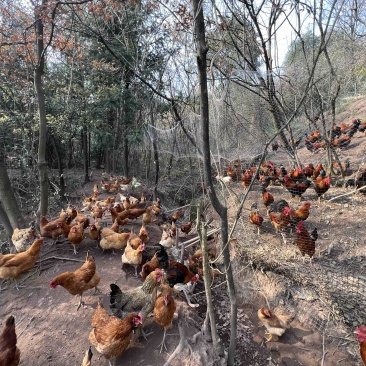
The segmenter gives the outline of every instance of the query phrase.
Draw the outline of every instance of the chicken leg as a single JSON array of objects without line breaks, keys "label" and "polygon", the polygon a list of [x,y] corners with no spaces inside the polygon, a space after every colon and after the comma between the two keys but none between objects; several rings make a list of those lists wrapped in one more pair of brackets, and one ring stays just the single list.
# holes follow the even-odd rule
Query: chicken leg
[{"label": "chicken leg", "polygon": [[82,300],[82,295],[80,295],[80,299],[79,303],[74,306],[77,306],[77,311],[78,311],[82,304],[83,306],[84,304],[84,302]]},{"label": "chicken leg", "polygon": [[165,344],[166,330],[164,327],[163,341],[162,339],[162,341],[159,345],[158,348],[160,345],[160,353],[162,352],[163,346],[166,350],[167,348]]}]

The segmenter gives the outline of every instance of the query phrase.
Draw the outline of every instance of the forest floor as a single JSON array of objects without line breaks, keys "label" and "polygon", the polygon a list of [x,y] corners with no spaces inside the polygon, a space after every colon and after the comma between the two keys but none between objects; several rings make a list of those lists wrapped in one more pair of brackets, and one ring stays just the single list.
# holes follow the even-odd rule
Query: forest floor
[{"label": "forest floor", "polygon": [[[20,281],[24,287],[18,291],[10,281],[3,281],[0,293],[0,330],[9,314],[15,316],[19,347],[21,351],[21,365],[26,366],[52,365],[57,366],[79,366],[89,345],[88,337],[91,329],[91,319],[99,297],[109,312],[109,283],[115,283],[125,290],[141,285],[142,279],[134,277],[132,268],[121,269],[121,253],[114,255],[108,251],[104,253],[87,236],[79,246],[78,254],[74,255],[70,244],[64,239],[55,244],[49,239],[45,240],[37,267],[21,277]],[[319,365],[338,366],[361,365],[358,353],[358,342],[355,336],[342,327],[337,334],[318,331],[296,318],[279,342],[264,342],[264,328],[258,323],[257,310],[265,305],[263,297],[253,290],[254,284],[249,282],[247,292],[238,294],[238,330],[237,365],[250,366],[263,366],[267,365],[292,366],[298,365],[309,366]],[[320,236],[317,245],[317,252],[326,250],[332,242],[339,257],[358,256],[364,266],[365,258],[364,222],[366,215],[366,200],[362,194],[347,196],[328,203],[317,204],[313,189],[304,195],[304,200],[312,200],[315,218],[311,225],[317,225]],[[117,360],[116,365],[162,366],[179,343],[178,325],[175,319],[166,339],[167,351],[159,353],[158,346],[162,339],[163,331],[154,321],[152,317],[147,320],[146,333],[153,332],[146,341],[142,338],[134,339],[132,346]],[[75,305],[78,299],[61,287],[52,290],[48,284],[60,272],[76,270],[84,262],[87,250],[95,259],[102,280],[98,286],[102,293],[93,295],[93,290],[86,292],[83,298],[85,305],[77,311]],[[192,301],[200,305],[196,308],[190,308],[183,298],[177,297],[177,309],[183,305],[188,339],[195,353],[202,355],[202,343],[191,344],[192,338],[199,330],[204,318],[206,309],[203,284],[199,283]],[[222,279],[215,279],[213,294],[220,335],[226,347],[229,339],[229,303],[226,293],[226,285]],[[349,148],[340,152],[340,160],[363,161],[366,147],[366,137],[358,132]],[[170,364],[173,365],[198,365],[205,364],[187,349]],[[299,147],[299,155],[303,163],[325,161],[324,153],[309,154],[304,147]],[[80,198],[82,193],[91,194],[94,182],[100,184],[101,174],[95,171],[91,182],[72,195]],[[162,228],[151,224],[148,228],[150,239],[149,245],[160,242]],[[259,242],[281,243],[272,232],[264,230]],[[334,187],[328,191],[327,200],[348,192],[346,188]],[[92,347],[94,355],[92,366],[107,365],[107,361]],[[280,151],[272,155],[274,161],[286,162],[286,155]],[[289,199],[288,192],[273,188],[279,194],[275,197]],[[142,222],[138,220],[124,228],[138,230]],[[250,278],[250,270],[237,276],[236,281]],[[233,253],[236,245],[243,245],[245,237],[231,243]],[[250,207],[250,202],[259,197],[257,192],[250,196],[246,209]],[[358,242],[347,248],[352,238],[359,238]],[[194,230],[187,238],[181,237],[182,241],[196,236]],[[235,210],[229,210],[230,220],[234,218]],[[111,217],[105,216],[105,224],[111,224]],[[302,261],[297,255],[293,261]],[[322,261],[316,255],[315,261]],[[244,210],[243,217],[248,214]],[[104,193],[101,198],[108,196]]]}]

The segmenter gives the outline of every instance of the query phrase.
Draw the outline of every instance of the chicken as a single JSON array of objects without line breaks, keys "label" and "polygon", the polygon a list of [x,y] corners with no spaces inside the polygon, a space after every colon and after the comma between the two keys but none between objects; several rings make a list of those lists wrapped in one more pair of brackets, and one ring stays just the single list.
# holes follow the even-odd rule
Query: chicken
[{"label": "chicken", "polygon": [[125,210],[121,212],[118,212],[114,207],[110,207],[112,208],[109,208],[110,213],[111,213],[113,223],[117,218],[117,220],[119,225],[125,225],[128,221],[129,210]]},{"label": "chicken", "polygon": [[89,221],[84,221],[86,222],[82,222],[77,225],[72,227],[68,235],[68,239],[72,245],[73,247],[74,252],[75,256],[77,254],[76,247],[77,245],[81,243],[81,242],[84,238],[84,225]]},{"label": "chicken", "polygon": [[[208,242],[207,244],[207,248],[208,256],[210,260],[214,260],[216,257],[217,252],[216,243],[215,241],[211,242]],[[192,257],[195,259],[202,257],[202,249],[200,246],[194,253]]]},{"label": "chicken", "polygon": [[83,223],[86,222],[85,227],[89,226],[90,221],[88,217],[89,216],[84,215],[78,208],[77,210],[77,214],[75,218],[75,221],[79,223]]},{"label": "chicken", "polygon": [[225,176],[217,175],[216,178],[216,180],[220,181],[226,185],[228,185],[233,182],[233,178],[230,176]]},{"label": "chicken", "polygon": [[184,217],[185,211],[182,209],[181,209],[177,211],[172,214],[171,217],[168,218],[168,221],[171,221],[175,223],[177,220],[183,217]]},{"label": "chicken", "polygon": [[325,175],[325,171],[322,165],[323,164],[318,164],[316,168],[314,170],[312,178],[315,180],[323,171]]},{"label": "chicken", "polygon": [[110,307],[114,315],[120,318],[125,317],[130,312],[141,312],[144,320],[153,311],[157,294],[157,287],[162,278],[162,274],[161,270],[157,268],[147,276],[142,285],[131,290],[122,292],[120,288],[115,284],[110,285],[111,290],[110,295]]},{"label": "chicken", "polygon": [[124,252],[122,256],[121,257],[123,266],[125,264],[129,264],[135,267],[135,276],[138,277],[137,270],[137,266],[141,265],[142,259],[142,253],[145,247],[145,244],[141,241],[139,246],[135,250],[128,242]]},{"label": "chicken", "polygon": [[174,237],[175,237],[177,233],[176,231],[177,229],[176,224],[173,222],[172,221],[170,228],[170,232],[173,238]]},{"label": "chicken", "polygon": [[307,178],[311,178],[313,174],[315,169],[313,164],[311,163],[308,164],[308,165],[303,168],[303,172],[304,174]]},{"label": "chicken", "polygon": [[58,237],[62,235],[66,237],[67,237],[69,232],[71,228],[71,226],[66,223],[62,221],[56,220],[48,222],[48,221],[45,217],[41,215],[40,218],[40,232],[43,237],[47,237],[51,238],[55,241],[57,241]]},{"label": "chicken", "polygon": [[116,233],[119,233],[119,225],[120,227],[118,220],[118,218],[116,218],[110,228],[110,229]]},{"label": "chicken", "polygon": [[196,284],[199,278],[199,275],[192,272],[183,264],[179,262],[173,261],[169,261],[169,265],[166,271],[166,280],[170,287],[174,287],[174,289],[178,290],[183,292],[186,298],[187,302],[191,307],[196,307],[200,305],[196,304],[192,304],[189,297],[193,292]]},{"label": "chicken", "polygon": [[361,326],[357,328],[355,332],[357,334],[357,338],[360,343],[360,352],[361,358],[365,366],[366,364],[366,326]]},{"label": "chicken", "polygon": [[270,211],[269,216],[271,223],[275,228],[276,229],[276,233],[280,233],[281,236],[285,245],[287,242],[286,237],[283,231],[283,229],[289,225],[291,221],[291,209],[287,206],[285,206],[282,211],[282,212],[277,213],[275,212],[271,212]]},{"label": "chicken", "polygon": [[[132,208],[132,209],[125,210],[128,211],[128,218],[131,219],[136,219],[145,213],[146,209],[144,209]],[[122,211],[121,215],[123,213]]]},{"label": "chicken", "polygon": [[142,226],[140,229],[138,236],[139,236],[143,243],[144,242],[146,244],[148,243],[150,239],[147,231],[145,227],[146,226]]},{"label": "chicken", "polygon": [[241,185],[242,185],[244,189],[248,188],[252,180],[253,176],[253,175],[250,169],[247,169],[241,177]]},{"label": "chicken", "polygon": [[[93,328],[89,335],[89,340],[94,346],[98,352],[108,360],[112,358],[120,356],[130,345],[133,330],[137,328],[142,322],[142,315],[135,312],[131,312],[121,319],[114,316],[110,316],[99,301],[92,318],[92,326]],[[112,364],[109,360],[109,365],[112,366]]]},{"label": "chicken", "polygon": [[309,201],[306,201],[299,209],[295,210],[291,210],[290,214],[291,220],[291,224],[293,227],[297,226],[298,222],[302,220],[304,221],[309,217],[311,204]]},{"label": "chicken", "polygon": [[265,337],[267,341],[277,341],[279,336],[280,338],[289,327],[289,325],[292,321],[294,319],[294,315],[280,314],[278,310],[273,312],[266,307],[262,307],[264,308],[259,309],[257,313],[260,321],[265,327],[267,331],[266,333],[269,337]]},{"label": "chicken", "polygon": [[263,218],[259,213],[259,212],[257,208],[257,204],[255,203],[253,203],[251,207],[251,210],[249,216],[249,222],[257,226],[258,230],[258,235],[260,235],[260,228],[263,222]]},{"label": "chicken", "polygon": [[89,348],[85,353],[85,355],[83,359],[82,364],[81,366],[91,366],[91,362],[93,354],[91,350],[91,349],[90,345]]},{"label": "chicken", "polygon": [[122,203],[125,210],[129,209],[133,209],[137,207],[138,203],[139,203],[138,200],[137,200],[132,203],[130,199],[130,197],[125,197],[125,198]]},{"label": "chicken", "polygon": [[140,201],[140,203],[146,203],[146,199],[147,200],[144,192],[141,192]]},{"label": "chicken", "polygon": [[299,200],[301,200],[301,197],[309,187],[310,185],[310,181],[305,178],[296,181],[288,176],[287,174],[283,179],[284,181],[285,188],[290,192],[292,197],[299,196]]},{"label": "chicken", "polygon": [[32,244],[29,249],[24,252],[12,254],[6,254],[4,255],[0,254],[0,278],[10,278],[14,279],[16,287],[19,290],[17,282],[17,279],[20,275],[28,270],[33,268],[39,256],[42,243],[43,245],[44,238],[42,237],[35,240]]},{"label": "chicken", "polygon": [[90,215],[96,220],[97,219],[101,219],[103,216],[103,214],[106,209],[97,204],[92,209],[92,211]]},{"label": "chicken", "polygon": [[142,267],[142,269],[140,273],[141,277],[144,279],[153,271],[157,268],[165,269],[168,268],[169,264],[169,258],[167,253],[165,249],[161,244],[156,244],[157,249],[154,255],[151,260],[146,262]]},{"label": "chicken", "polygon": [[305,254],[309,255],[310,259],[310,264],[312,261],[312,257],[314,256],[315,252],[315,243],[318,237],[317,229],[315,228],[310,235],[304,226],[304,221],[300,221],[298,224],[297,229],[297,234],[295,242],[300,251],[301,254],[303,258],[303,261],[305,261]]},{"label": "chicken", "polygon": [[80,300],[77,306],[78,311],[82,303],[82,296],[84,292],[95,287],[95,291],[99,289],[97,287],[100,281],[100,277],[96,270],[96,264],[94,259],[87,251],[86,259],[83,265],[78,269],[73,272],[64,272],[55,277],[50,283],[50,287],[54,289],[59,285],[66,289],[71,295],[80,295]]},{"label": "chicken", "polygon": [[116,233],[111,230],[112,232],[110,235],[103,237],[103,233],[107,229],[103,229],[102,232],[102,238],[100,242],[100,245],[103,250],[103,251],[107,249],[112,249],[112,250],[114,254],[114,249],[119,250],[123,249],[127,244],[127,242],[130,236],[130,233]]},{"label": "chicken", "polygon": [[163,327],[164,331],[163,339],[160,345],[160,354],[164,346],[166,349],[165,343],[166,331],[171,327],[176,307],[175,301],[172,295],[172,290],[168,284],[162,283],[161,286],[161,293],[156,300],[154,308],[154,318],[157,324]]},{"label": "chicken", "polygon": [[142,221],[143,225],[148,225],[152,223],[152,208],[151,206],[145,209],[147,210],[143,213],[142,217]]},{"label": "chicken", "polygon": [[339,163],[335,161],[332,162],[332,168],[334,172],[336,175],[340,175],[343,172],[344,175],[348,175],[346,174],[349,173],[350,167],[350,162],[348,159],[344,162],[341,162]]},{"label": "chicken", "polygon": [[158,243],[161,244],[165,249],[170,250],[175,243],[175,240],[172,238],[172,234],[167,232],[164,229],[162,235],[160,242]]},{"label": "chicken", "polygon": [[334,139],[332,142],[332,146],[336,148],[337,147],[341,149],[343,149],[347,147],[350,144],[351,140],[351,136],[349,135],[344,135],[339,138]]},{"label": "chicken", "polygon": [[261,190],[262,194],[263,202],[266,208],[268,215],[269,206],[274,202],[274,198],[273,195],[268,192],[265,187],[262,187]]},{"label": "chicken", "polygon": [[187,237],[188,235],[191,230],[191,228],[193,223],[191,220],[190,222],[186,224],[181,226],[181,228],[180,228],[183,233],[186,234]]},{"label": "chicken", "polygon": [[319,203],[322,195],[324,198],[325,193],[329,190],[330,186],[330,176],[323,178],[322,175],[319,175],[316,179],[314,183],[314,189],[317,194]]},{"label": "chicken", "polygon": [[0,366],[15,366],[19,365],[20,359],[20,351],[17,345],[17,336],[15,330],[15,320],[13,316],[9,316],[6,320],[5,324],[5,328],[0,336]]},{"label": "chicken", "polygon": [[31,222],[30,227],[23,229],[21,229],[15,228],[11,239],[18,253],[26,251],[30,247],[33,242],[39,235],[39,233],[36,228],[35,223],[36,222]]},{"label": "chicken", "polygon": [[101,230],[101,225],[99,221],[95,221],[94,224],[90,225],[89,230],[89,235],[90,239],[95,240],[100,240]]}]

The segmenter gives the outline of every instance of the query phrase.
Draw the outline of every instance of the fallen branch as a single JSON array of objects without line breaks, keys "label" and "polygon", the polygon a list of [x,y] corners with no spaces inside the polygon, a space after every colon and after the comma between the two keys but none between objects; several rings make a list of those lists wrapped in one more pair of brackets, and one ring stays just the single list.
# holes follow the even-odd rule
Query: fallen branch
[{"label": "fallen branch", "polygon": [[[184,242],[185,249],[195,244],[200,241],[199,235],[189,240]],[[207,232],[207,236],[209,236],[221,230],[219,229],[221,228],[216,228]],[[179,244],[180,248],[182,245],[183,244]]]},{"label": "fallen branch", "polygon": [[342,197],[351,195],[357,192],[358,191],[359,191],[366,188],[366,185],[363,186],[350,192],[348,192],[338,196],[332,198],[325,202],[330,202],[337,199]]},{"label": "fallen branch", "polygon": [[180,336],[180,340],[175,350],[174,351],[163,366],[169,366],[173,359],[176,357],[183,351],[187,348],[190,350],[190,356],[193,352],[192,348],[190,345],[187,340],[187,336],[186,329],[184,325],[183,309],[182,305],[179,309],[178,314],[178,328]]},{"label": "fallen branch", "polygon": [[44,261],[53,259],[62,260],[70,261],[81,262],[85,262],[85,260],[76,259],[72,258],[66,258],[62,257],[52,256],[53,257],[43,258],[39,261],[36,262],[36,264],[40,263]]},{"label": "fallen branch", "polygon": [[179,210],[185,208],[189,207],[190,206],[192,205],[190,204],[189,204],[176,208],[170,210],[164,211],[164,213],[168,213]]}]

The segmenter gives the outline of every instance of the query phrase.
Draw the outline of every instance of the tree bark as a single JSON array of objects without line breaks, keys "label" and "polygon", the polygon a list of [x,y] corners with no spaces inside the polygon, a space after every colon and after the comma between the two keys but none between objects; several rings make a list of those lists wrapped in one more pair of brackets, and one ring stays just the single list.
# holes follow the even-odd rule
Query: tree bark
[{"label": "tree bark", "polygon": [[7,234],[11,236],[14,228],[25,228],[25,223],[17,204],[14,193],[11,187],[11,183],[6,169],[5,162],[5,154],[4,150],[2,146],[0,146],[0,201],[2,208],[3,213],[0,210],[0,218],[7,232]]},{"label": "tree bark", "polygon": [[[46,215],[48,208],[48,170],[46,160],[46,148],[47,128],[47,124],[44,92],[42,84],[42,76],[44,72],[44,49],[43,34],[44,28],[40,11],[41,7],[35,7],[35,22],[37,49],[37,63],[34,70],[34,83],[38,102],[39,124],[38,164],[40,189],[40,200],[37,215],[37,222],[38,224],[40,215]],[[47,0],[42,0],[42,7],[46,5]]]},{"label": "tree bark", "polygon": [[[237,328],[237,307],[235,286],[233,278],[232,269],[230,262],[230,256],[228,240],[228,228],[227,207],[223,206],[218,199],[215,190],[212,179],[211,172],[210,142],[209,137],[209,108],[207,84],[207,56],[208,48],[206,44],[204,19],[202,3],[198,0],[193,0],[194,20],[195,18],[194,29],[194,33],[196,45],[197,61],[200,89],[200,104],[202,137],[204,174],[205,182],[208,189],[210,200],[215,210],[221,218],[221,229],[223,258],[225,267],[231,313],[230,314],[230,340],[227,363],[229,366],[233,366],[235,362],[235,356]],[[215,344],[215,339],[213,339],[214,343],[218,350],[220,355],[224,355],[221,344]]]},{"label": "tree bark", "polygon": [[58,172],[60,189],[60,193],[59,193],[61,201],[65,201],[65,181],[63,175],[63,170],[62,161],[57,143],[55,138],[53,134],[50,135],[56,157],[58,168]]},{"label": "tree bark", "polygon": [[82,141],[83,157],[84,177],[84,184],[88,183],[90,181],[89,177],[89,173],[88,152],[88,135],[87,128],[84,124],[83,126],[82,131]]}]

